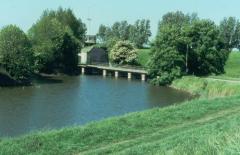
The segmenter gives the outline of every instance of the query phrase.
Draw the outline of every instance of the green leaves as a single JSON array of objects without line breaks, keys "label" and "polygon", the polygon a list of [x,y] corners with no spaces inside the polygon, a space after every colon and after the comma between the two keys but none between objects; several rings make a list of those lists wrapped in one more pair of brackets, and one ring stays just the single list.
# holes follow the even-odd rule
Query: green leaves
[{"label": "green leaves", "polygon": [[3,28],[0,33],[0,63],[4,68],[10,75],[10,76],[18,82],[22,83],[23,82],[30,82],[30,77],[33,71],[33,65],[34,59],[33,54],[31,50],[31,46],[30,42],[27,37],[22,30],[16,26],[12,25],[10,25]]},{"label": "green leaves", "polygon": [[39,72],[51,73],[56,72],[60,72],[72,74],[75,71],[78,64],[78,57],[77,55],[81,48],[84,42],[86,29],[85,24],[84,24],[74,16],[74,15],[71,9],[64,10],[60,8],[56,11],[45,11],[40,19],[37,23],[33,25],[29,32],[29,36],[33,44],[33,49],[35,54],[36,60],[35,65]]},{"label": "green leaves", "polygon": [[111,26],[113,27],[108,27],[104,25],[100,25],[98,34],[97,35],[100,42],[106,44],[109,49],[113,48],[112,47],[112,42],[115,41],[127,41],[127,40],[133,43],[136,47],[141,48],[146,44],[149,42],[149,37],[151,36],[150,25],[150,20],[146,20],[144,19],[142,20],[138,20],[132,25],[127,23],[129,22],[126,21],[116,22]]},{"label": "green leaves", "polygon": [[229,53],[225,50],[224,45],[219,36],[219,30],[217,26],[212,21],[208,20],[200,20],[195,16],[185,15],[180,12],[172,12],[163,16],[163,20],[159,24],[159,30],[156,39],[154,43],[152,52],[151,61],[149,64],[149,72],[152,79],[153,83],[163,85],[170,84],[175,78],[179,77],[183,74],[194,74],[198,75],[219,74],[224,72],[224,66],[227,59]]},{"label": "green leaves", "polygon": [[219,27],[220,31],[220,37],[224,43],[226,49],[231,50],[234,48],[238,48],[239,50],[240,44],[239,40],[240,34],[240,23],[237,19],[233,17],[228,17],[230,18],[224,18],[224,20],[222,20]]},{"label": "green leaves", "polygon": [[128,41],[120,41],[115,44],[110,52],[110,60],[115,63],[118,64],[122,64],[120,65],[127,64],[131,64],[129,65],[136,63],[137,57],[137,52],[133,45],[134,44],[132,44]]}]

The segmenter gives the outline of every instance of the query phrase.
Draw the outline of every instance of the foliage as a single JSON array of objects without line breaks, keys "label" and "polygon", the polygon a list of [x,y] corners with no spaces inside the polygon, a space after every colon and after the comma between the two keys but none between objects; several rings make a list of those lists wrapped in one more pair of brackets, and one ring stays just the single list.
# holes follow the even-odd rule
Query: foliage
[{"label": "foliage", "polygon": [[185,65],[184,64],[184,61],[182,56],[178,54],[178,53],[175,49],[170,47],[165,47],[167,48],[159,49],[154,49],[154,55],[149,63],[149,74],[150,78],[153,78],[152,82],[153,84],[162,85],[170,84],[173,80],[181,76],[182,71],[181,66]]},{"label": "foliage", "polygon": [[240,81],[238,82],[230,82],[220,81],[209,78],[210,79],[206,78],[206,79],[193,76],[185,76],[181,78],[173,81],[173,82],[171,85],[171,87],[181,90],[187,91],[195,95],[199,95],[202,98],[214,98],[218,97],[235,96],[239,94],[240,94]]},{"label": "foliage", "polygon": [[77,55],[80,50],[84,40],[85,36],[85,28],[84,24],[82,24],[80,20],[76,20],[76,19],[71,10],[62,10],[61,8],[57,11],[45,11],[40,19],[37,23],[33,25],[29,32],[29,37],[33,44],[33,48],[36,58],[36,65],[39,71],[48,73],[57,72],[62,72],[71,74],[76,70],[78,62],[78,57]]},{"label": "foliage", "polygon": [[31,48],[31,44],[29,40],[25,34],[21,29],[16,26],[12,25],[10,25],[3,28],[0,33],[0,65],[9,73],[11,77],[18,82],[23,83],[30,82],[30,78],[33,72],[33,65],[34,59],[33,54]]},{"label": "foliage", "polygon": [[115,44],[110,52],[110,60],[115,63],[118,64],[132,64],[136,63],[137,56],[137,52],[133,45],[134,44],[132,44],[128,41],[120,41]]},{"label": "foliage", "polygon": [[145,68],[146,66],[147,68],[147,65],[150,60],[150,55],[151,49],[138,49],[137,54],[138,54],[137,59],[137,64]]},{"label": "foliage", "polygon": [[230,18],[224,18],[221,22],[219,27],[220,31],[220,37],[224,43],[226,49],[231,51],[233,48],[237,48],[240,49],[240,39],[239,41],[240,35],[240,23],[237,19],[233,17],[228,17]]},{"label": "foliage", "polygon": [[189,30],[187,36],[191,38],[191,47],[189,51],[189,61],[188,59],[190,73],[193,73],[197,75],[219,74],[224,73],[224,66],[226,61],[228,57],[229,52],[225,49],[223,43],[220,41],[219,36],[219,32],[217,27],[214,23],[214,22],[207,20],[201,20],[194,22],[191,26],[190,32]]},{"label": "foliage", "polygon": [[112,46],[115,41],[131,41],[136,47],[141,48],[146,44],[149,42],[149,37],[151,36],[150,25],[150,21],[148,20],[142,19],[144,20],[137,20],[134,25],[128,24],[128,22],[126,21],[116,22],[111,26],[113,27],[108,27],[104,25],[100,25],[98,34],[97,34],[99,42],[106,44],[106,45],[110,50],[112,47],[114,46]]},{"label": "foliage", "polygon": [[129,40],[133,42],[137,48],[143,48],[143,45],[148,43],[149,41],[149,37],[152,35],[150,29],[150,20],[146,20],[142,19],[144,20],[137,20],[133,26],[131,26]]},{"label": "foliage", "polygon": [[82,21],[81,19],[77,19],[72,10],[70,9],[62,9],[61,7],[56,11],[45,11],[43,16],[50,16],[51,18],[55,18],[65,27],[69,27],[71,30],[73,35],[82,43],[84,43],[85,39],[86,31],[87,30],[86,26]]},{"label": "foliage", "polygon": [[[158,34],[152,48],[153,49],[151,53],[151,60],[148,65],[150,77],[151,78],[153,83],[156,84],[165,85],[169,84],[176,78],[181,76],[184,66],[184,57],[183,53],[184,49],[185,46],[182,46],[181,41],[181,33],[183,26],[187,24],[188,20],[187,21],[188,18],[184,16],[183,18],[182,15],[184,15],[180,12],[175,12],[177,13],[169,13],[164,16],[163,15],[163,19],[159,24],[159,29]],[[185,18],[187,19],[182,19]]]},{"label": "foliage", "polygon": [[212,21],[208,20],[200,20],[195,14],[189,15],[185,15],[181,12],[171,12],[163,16],[163,20],[159,24],[159,30],[154,44],[153,45],[153,50],[151,56],[151,61],[149,64],[149,72],[153,82],[157,84],[165,85],[170,83],[176,78],[184,74],[206,75],[213,74],[220,74],[224,72],[224,66],[226,61],[228,57],[229,52],[225,49],[224,44],[219,36],[219,30],[217,26]]}]

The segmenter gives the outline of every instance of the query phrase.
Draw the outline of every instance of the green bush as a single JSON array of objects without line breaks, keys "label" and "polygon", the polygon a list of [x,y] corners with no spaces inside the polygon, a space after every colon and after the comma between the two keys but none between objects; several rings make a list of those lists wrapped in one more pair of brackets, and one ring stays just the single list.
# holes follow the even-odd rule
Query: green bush
[{"label": "green bush", "polygon": [[137,57],[137,50],[135,49],[133,44],[128,41],[118,41],[113,47],[110,52],[110,59],[113,63],[120,64],[120,65],[127,64],[131,65],[136,63]]},{"label": "green bush", "polygon": [[0,33],[0,64],[9,74],[13,79],[20,83],[29,83],[30,81],[31,74],[33,73],[33,66],[34,60],[33,53],[31,49],[31,44],[27,37],[21,29],[16,26],[12,25],[10,25],[3,28]]}]

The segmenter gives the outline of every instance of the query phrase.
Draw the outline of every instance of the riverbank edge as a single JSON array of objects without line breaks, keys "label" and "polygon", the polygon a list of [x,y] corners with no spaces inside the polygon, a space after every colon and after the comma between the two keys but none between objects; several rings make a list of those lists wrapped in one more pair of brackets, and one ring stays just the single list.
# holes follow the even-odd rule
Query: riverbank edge
[{"label": "riverbank edge", "polygon": [[[184,77],[173,82],[174,83],[170,86],[176,89],[183,90],[193,94],[199,94],[200,98],[192,101],[188,101],[178,105],[175,105],[164,108],[157,108],[140,112],[131,113],[118,117],[114,117],[97,122],[93,122],[86,125],[85,126],[71,127],[64,128],[59,130],[45,131],[34,133],[14,138],[5,138],[0,140],[0,154],[8,153],[9,154],[16,153],[21,154],[26,154],[43,152],[49,154],[53,153],[54,148],[50,148],[47,146],[59,146],[58,151],[58,154],[64,154],[66,150],[58,145],[67,145],[65,146],[69,152],[81,152],[85,147],[85,149],[93,145],[98,145],[97,140],[110,142],[116,139],[123,138],[127,136],[132,136],[141,134],[145,134],[145,132],[150,132],[157,129],[153,125],[159,125],[164,128],[175,123],[178,124],[190,119],[199,118],[207,113],[216,111],[220,109],[224,110],[224,108],[231,106],[240,106],[236,101],[240,101],[240,97],[237,97],[240,91],[236,86],[225,82],[207,81],[206,79],[195,77]],[[226,87],[230,88],[233,87],[230,95],[220,88]],[[199,108],[193,113],[195,106]],[[181,115],[180,119],[175,117],[179,114]],[[76,147],[71,148],[72,144]],[[232,104],[224,104],[230,102]],[[217,98],[221,97],[221,99]]]}]

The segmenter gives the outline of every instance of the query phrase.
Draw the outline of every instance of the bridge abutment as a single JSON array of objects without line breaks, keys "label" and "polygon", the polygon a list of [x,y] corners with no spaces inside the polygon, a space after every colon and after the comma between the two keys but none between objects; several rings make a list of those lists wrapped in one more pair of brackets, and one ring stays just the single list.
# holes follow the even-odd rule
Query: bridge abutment
[{"label": "bridge abutment", "polygon": [[84,76],[85,72],[85,68],[83,66],[81,69],[81,72]]},{"label": "bridge abutment", "polygon": [[146,81],[146,75],[145,74],[141,74],[141,79],[142,81]]},{"label": "bridge abutment", "polygon": [[103,70],[103,77],[106,77],[107,75],[107,70]]},{"label": "bridge abutment", "polygon": [[132,73],[128,72],[128,79],[132,79]]},{"label": "bridge abutment", "polygon": [[117,71],[115,71],[115,78],[118,78],[119,76],[119,72]]}]

